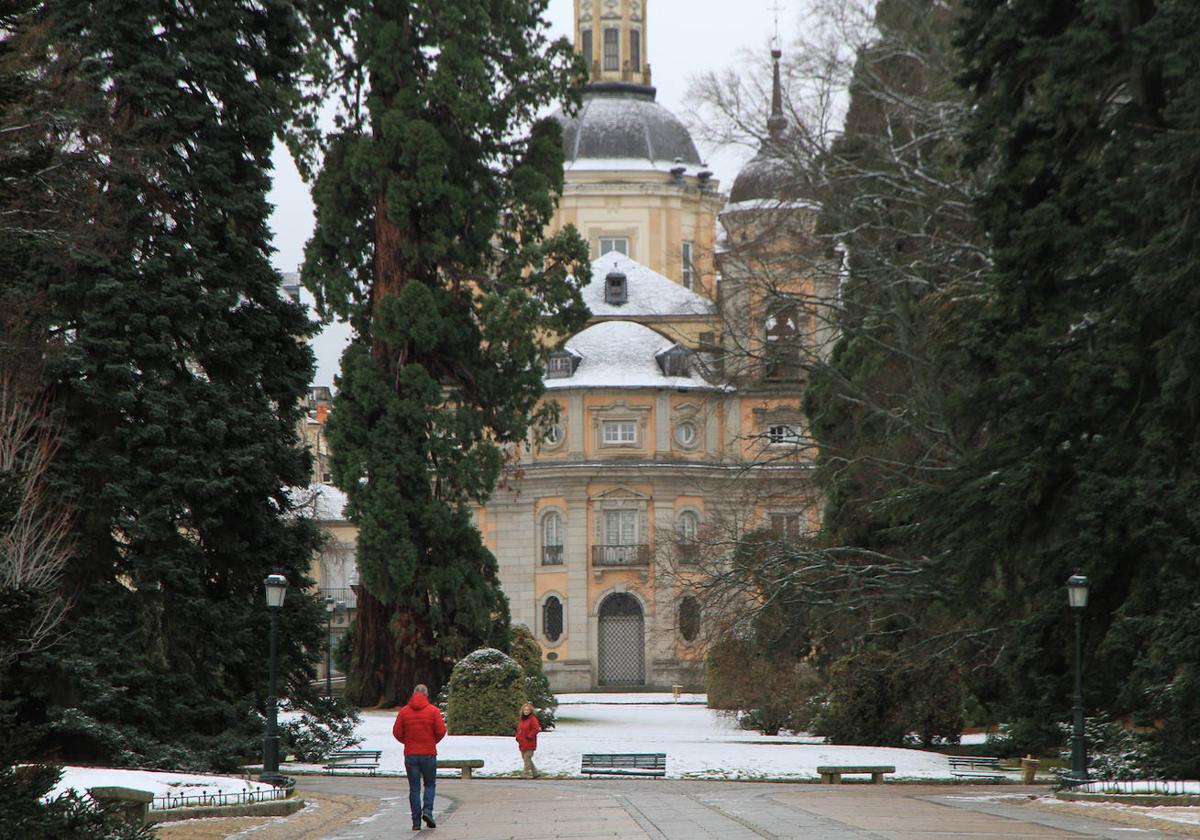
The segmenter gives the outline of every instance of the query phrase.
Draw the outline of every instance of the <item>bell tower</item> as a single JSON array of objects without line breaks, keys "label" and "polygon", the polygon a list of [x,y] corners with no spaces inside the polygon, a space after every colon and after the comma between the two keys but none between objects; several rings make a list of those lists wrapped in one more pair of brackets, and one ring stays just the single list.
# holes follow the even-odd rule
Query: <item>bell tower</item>
[{"label": "bell tower", "polygon": [[574,0],[575,14],[575,48],[588,61],[590,82],[621,82],[649,86],[651,82],[650,66],[647,59],[647,19],[646,8],[649,0]]}]

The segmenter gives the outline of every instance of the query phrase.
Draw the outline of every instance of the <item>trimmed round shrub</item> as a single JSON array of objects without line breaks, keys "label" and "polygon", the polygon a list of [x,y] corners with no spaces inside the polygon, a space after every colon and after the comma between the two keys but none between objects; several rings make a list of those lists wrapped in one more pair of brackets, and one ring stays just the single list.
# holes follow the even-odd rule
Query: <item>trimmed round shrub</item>
[{"label": "trimmed round shrub", "polygon": [[524,673],[517,661],[495,648],[482,648],[467,655],[454,666],[449,683],[446,713],[448,730],[451,734],[486,735],[513,735],[515,729],[520,707],[525,701]]},{"label": "trimmed round shrub", "polygon": [[543,670],[541,646],[537,643],[529,629],[523,625],[513,625],[511,629],[511,654],[521,667],[524,674],[525,701],[533,705],[542,730],[552,729],[555,724],[555,711],[558,704]]}]

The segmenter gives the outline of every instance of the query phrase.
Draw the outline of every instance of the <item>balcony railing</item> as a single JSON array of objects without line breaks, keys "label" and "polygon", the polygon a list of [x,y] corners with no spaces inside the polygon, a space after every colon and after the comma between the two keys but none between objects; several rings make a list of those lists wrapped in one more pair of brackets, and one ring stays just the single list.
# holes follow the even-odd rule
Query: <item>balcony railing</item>
[{"label": "balcony railing", "polygon": [[698,564],[699,560],[699,544],[694,541],[680,540],[675,543],[675,552],[678,564],[693,565]]},{"label": "balcony railing", "polygon": [[597,545],[592,547],[592,562],[594,566],[613,567],[644,567],[649,565],[649,545]]},{"label": "balcony railing", "polygon": [[545,545],[542,551],[542,565],[563,565],[563,545]]},{"label": "balcony railing", "polygon": [[331,598],[335,601],[342,601],[347,609],[355,609],[357,605],[356,595],[352,588],[330,588],[322,587],[318,589],[318,594],[321,599]]}]

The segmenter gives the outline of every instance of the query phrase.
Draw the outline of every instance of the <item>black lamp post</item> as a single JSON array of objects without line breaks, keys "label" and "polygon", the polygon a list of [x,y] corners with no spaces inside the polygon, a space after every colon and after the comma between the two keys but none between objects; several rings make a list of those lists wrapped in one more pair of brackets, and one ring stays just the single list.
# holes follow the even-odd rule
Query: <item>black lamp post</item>
[{"label": "black lamp post", "polygon": [[1088,601],[1089,582],[1086,576],[1075,574],[1068,579],[1067,584],[1069,603],[1074,618],[1075,630],[1075,673],[1074,682],[1073,731],[1071,741],[1071,773],[1075,783],[1080,784],[1088,780],[1082,682],[1082,617]]},{"label": "black lamp post", "polygon": [[345,610],[345,601],[336,601],[331,597],[326,596],[324,603],[327,616],[327,638],[326,661],[326,696],[332,698],[332,681],[331,677],[332,669],[332,620],[335,613],[340,614]]},{"label": "black lamp post", "polygon": [[266,728],[263,745],[263,770],[259,778],[263,782],[282,786],[286,778],[279,772],[279,740],[278,736],[276,682],[277,657],[278,614],[283,604],[288,584],[287,579],[278,573],[267,576],[264,582],[270,622],[269,651],[269,689]]}]

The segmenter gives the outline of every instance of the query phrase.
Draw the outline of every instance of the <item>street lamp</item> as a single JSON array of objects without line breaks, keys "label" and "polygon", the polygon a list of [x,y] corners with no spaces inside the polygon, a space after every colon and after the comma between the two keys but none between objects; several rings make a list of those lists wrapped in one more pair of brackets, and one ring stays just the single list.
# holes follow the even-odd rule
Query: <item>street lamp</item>
[{"label": "street lamp", "polygon": [[327,697],[332,698],[332,620],[335,613],[340,614],[345,610],[345,602],[340,600],[336,601],[328,595],[324,601],[327,618],[326,679],[326,689]]},{"label": "street lamp", "polygon": [[288,585],[287,578],[278,574],[271,574],[264,581],[267,606],[270,619],[269,654],[269,694],[267,698],[267,712],[266,731],[263,744],[263,770],[260,776],[260,781],[276,785],[283,785],[285,778],[279,771],[279,744],[277,718],[276,678],[277,658],[278,615],[283,604]]},{"label": "street lamp", "polygon": [[1089,583],[1086,576],[1075,574],[1068,579],[1067,584],[1069,603],[1074,619],[1075,629],[1075,666],[1073,715],[1074,721],[1071,741],[1072,773],[1075,783],[1080,784],[1088,779],[1085,733],[1082,682],[1082,617],[1088,601]]}]

